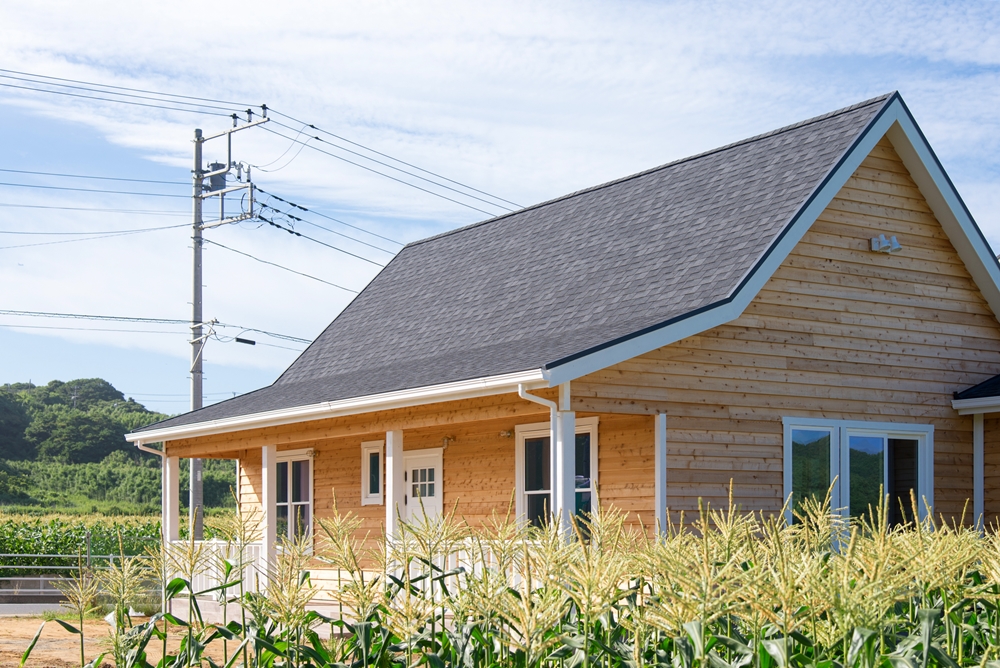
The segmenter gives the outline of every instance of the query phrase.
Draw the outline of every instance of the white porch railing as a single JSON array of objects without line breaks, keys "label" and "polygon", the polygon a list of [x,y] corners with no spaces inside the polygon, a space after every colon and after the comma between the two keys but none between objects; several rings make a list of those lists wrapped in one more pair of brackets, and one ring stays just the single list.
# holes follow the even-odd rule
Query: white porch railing
[{"label": "white porch railing", "polygon": [[[192,580],[192,587],[195,592],[211,589],[223,584],[224,567],[223,562],[227,560],[234,565],[228,579],[231,582],[243,579],[243,592],[257,592],[263,589],[263,581],[257,569],[262,547],[260,543],[246,544],[243,549],[242,560],[237,546],[226,541],[214,540],[195,541],[194,547],[196,551],[200,550],[200,565]],[[191,549],[191,541],[180,540],[172,542],[169,549],[176,555],[182,555]],[[230,596],[239,593],[239,584],[229,591]],[[243,567],[241,574],[240,569],[241,562]]]}]

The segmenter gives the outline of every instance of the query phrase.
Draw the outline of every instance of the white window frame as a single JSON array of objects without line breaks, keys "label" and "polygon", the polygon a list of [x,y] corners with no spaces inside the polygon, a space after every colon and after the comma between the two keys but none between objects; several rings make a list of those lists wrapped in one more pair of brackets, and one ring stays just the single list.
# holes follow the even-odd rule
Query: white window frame
[{"label": "white window frame", "polygon": [[[292,525],[291,518],[294,504],[291,500],[292,492],[292,483],[291,478],[292,468],[291,463],[295,461],[309,461],[308,499],[310,536],[314,535],[315,531],[314,518],[315,514],[314,476],[315,472],[315,452],[313,448],[278,451],[275,460],[276,464],[281,463],[288,463],[288,478],[287,482],[288,500],[286,504],[289,508],[289,529]],[[290,534],[283,536],[276,536],[279,542],[294,539]],[[277,507],[281,504],[275,501],[275,520],[277,520]],[[295,502],[300,506],[305,502]]]},{"label": "white window frame", "polygon": [[[549,422],[515,425],[516,448],[515,453],[515,484],[516,488],[515,499],[515,512],[520,521],[526,521],[526,499],[524,475],[525,458],[524,453],[524,444],[527,439],[551,436],[551,428]],[[590,472],[592,503],[597,502],[598,468],[598,431],[599,417],[576,418],[575,434],[589,433],[591,451],[590,455],[591,467]],[[549,494],[552,494],[552,481],[550,477],[550,485]],[[550,443],[550,448],[555,448],[555,443]]]},{"label": "white window frame", "polygon": [[[934,499],[934,427],[930,424],[913,424],[848,420],[834,420],[819,418],[801,418],[783,417],[783,500],[787,501],[792,492],[792,429],[826,430],[831,432],[831,457],[830,468],[831,480],[836,480],[833,490],[831,504],[834,509],[840,508],[845,519],[849,517],[850,468],[840,464],[848,462],[850,436],[855,435],[916,440],[918,444],[918,461],[919,519],[925,519],[929,507],[933,511]],[[785,509],[785,520],[790,523],[792,519],[792,508]],[[888,465],[884,468],[888,474]]]},{"label": "white window frame", "polygon": [[[361,505],[383,505],[385,480],[384,475],[384,440],[370,441],[361,443],[362,460],[361,475]],[[373,494],[369,492],[370,470],[370,456],[373,452],[379,454],[377,477],[379,481],[379,488],[377,493]]]}]

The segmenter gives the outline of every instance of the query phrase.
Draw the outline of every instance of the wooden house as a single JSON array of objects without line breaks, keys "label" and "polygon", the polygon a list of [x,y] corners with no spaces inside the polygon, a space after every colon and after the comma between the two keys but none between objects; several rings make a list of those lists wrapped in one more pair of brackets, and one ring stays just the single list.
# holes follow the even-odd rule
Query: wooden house
[{"label": "wooden house", "polygon": [[834,505],[857,515],[885,489],[897,500],[915,493],[945,518],[994,521],[1000,513],[1000,421],[1000,385],[955,397],[1000,373],[1000,265],[899,94],[889,94],[753,138],[407,245],[272,386],[137,430],[126,437],[136,444],[164,443],[164,530],[171,539],[178,534],[178,457],[238,459],[240,503],[260,507],[266,520],[261,560],[271,559],[277,538],[307,533],[337,505],[366,519],[365,530],[395,529],[398,518],[451,510],[475,523],[513,504],[524,521],[567,520],[599,499],[652,530],[669,512],[696,511],[699,500],[724,505],[730,486],[742,509],[779,513],[789,495],[824,493],[835,479]]}]

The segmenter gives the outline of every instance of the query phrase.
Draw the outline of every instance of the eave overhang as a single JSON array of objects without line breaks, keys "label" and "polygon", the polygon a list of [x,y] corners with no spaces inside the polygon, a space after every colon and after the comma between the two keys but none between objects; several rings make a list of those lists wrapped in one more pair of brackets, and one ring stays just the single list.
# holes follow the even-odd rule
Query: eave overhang
[{"label": "eave overhang", "polygon": [[541,370],[526,371],[454,382],[309,405],[172,427],[130,433],[125,436],[127,441],[139,444],[203,437],[243,430],[277,426],[330,418],[494,395],[517,392],[519,384],[535,390],[547,386]]}]

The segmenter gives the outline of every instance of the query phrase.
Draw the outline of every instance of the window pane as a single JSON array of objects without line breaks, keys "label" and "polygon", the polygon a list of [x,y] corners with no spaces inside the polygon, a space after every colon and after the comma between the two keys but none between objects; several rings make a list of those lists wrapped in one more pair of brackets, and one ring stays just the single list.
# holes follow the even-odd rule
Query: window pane
[{"label": "window pane", "polygon": [[576,434],[575,445],[575,487],[578,489],[591,489],[591,484],[590,478],[591,472],[591,445],[590,441],[591,437],[589,433]]},{"label": "window pane", "polygon": [[879,502],[884,479],[885,438],[881,436],[869,436],[851,435],[849,439],[850,488],[849,492],[850,516],[859,517],[867,513],[870,507],[875,507]]},{"label": "window pane", "polygon": [[576,503],[575,514],[579,517],[584,517],[589,515],[592,509],[591,502],[591,492],[582,492],[578,491],[576,494]]},{"label": "window pane", "polygon": [[825,497],[831,484],[830,463],[831,453],[830,432],[825,430],[792,429],[792,509],[798,508],[802,500],[811,497],[821,502]]},{"label": "window pane", "polygon": [[309,501],[309,474],[310,460],[301,460],[292,462],[292,471],[293,475],[292,484],[292,502],[302,502]]},{"label": "window pane", "polygon": [[542,527],[547,523],[549,515],[549,494],[530,494],[526,496],[526,517],[533,527]]},{"label": "window pane", "polygon": [[428,482],[434,482],[434,476],[435,470],[434,468],[431,468],[427,469],[427,476]]},{"label": "window pane", "polygon": [[276,526],[276,534],[279,539],[289,537],[289,510],[287,505],[278,505],[276,508],[277,519]]},{"label": "window pane", "polygon": [[376,452],[369,452],[369,470],[368,495],[378,495],[380,491],[381,478],[380,473],[380,453]]},{"label": "window pane", "polygon": [[[430,497],[434,497],[435,495],[435,485],[433,482],[429,482],[427,486],[428,487],[427,496]],[[433,468],[431,471],[433,472]]]},{"label": "window pane", "polygon": [[918,441],[907,439],[888,439],[888,451],[889,465],[888,488],[886,492],[890,498],[890,506],[889,510],[890,522],[894,525],[905,523],[913,520],[913,511],[911,497],[911,489],[917,500],[918,510],[922,502],[918,488]]},{"label": "window pane", "polygon": [[277,503],[288,503],[288,462],[278,462],[276,467],[277,487]]},{"label": "window pane", "polygon": [[293,506],[293,536],[298,538],[309,534],[310,526],[310,508],[309,504],[297,504]]},{"label": "window pane", "polygon": [[542,438],[526,439],[524,445],[524,455],[525,465],[524,478],[526,491],[549,490],[550,472],[550,440],[548,436]]}]

